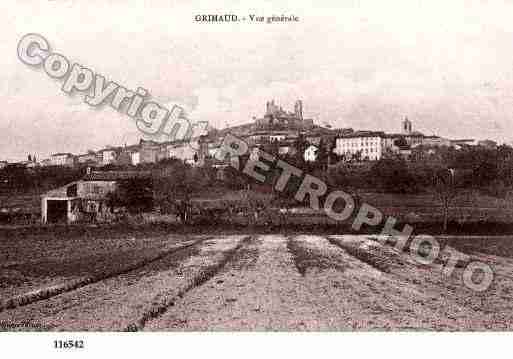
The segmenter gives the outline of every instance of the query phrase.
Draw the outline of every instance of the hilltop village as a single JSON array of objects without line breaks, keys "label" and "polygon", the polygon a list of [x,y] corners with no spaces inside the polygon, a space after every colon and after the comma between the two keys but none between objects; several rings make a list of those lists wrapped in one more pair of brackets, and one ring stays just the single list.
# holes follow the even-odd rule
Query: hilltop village
[{"label": "hilltop village", "polygon": [[[303,117],[303,104],[301,100],[296,101],[292,111],[286,111],[272,99],[266,103],[265,111],[262,117],[254,117],[250,123],[221,129],[211,129],[207,135],[187,141],[161,142],[141,139],[139,143],[122,146],[109,146],[95,151],[79,154],[69,152],[52,154],[49,158],[39,160],[36,155],[28,155],[28,160],[11,164],[31,168],[41,166],[82,166],[99,167],[114,164],[135,166],[146,163],[156,163],[165,159],[176,158],[192,165],[201,166],[212,157],[227,133],[231,133],[247,141],[252,148],[260,148],[271,143],[279,148],[279,154],[292,154],[298,151],[295,145],[301,136],[309,146],[303,149],[305,161],[315,161],[321,144],[340,157],[340,161],[376,161],[387,155],[396,154],[411,160],[416,148],[429,151],[436,147],[444,146],[458,149],[464,146],[476,145],[496,148],[496,142],[489,140],[476,142],[472,139],[451,139],[433,135],[426,135],[413,129],[413,122],[406,117],[400,121],[401,131],[394,133],[372,130],[355,130],[351,128],[341,128],[335,129],[330,126],[321,126],[314,123],[313,119]],[[0,161],[0,169],[10,164],[6,161]]]},{"label": "hilltop village", "polygon": [[[87,221],[112,218],[116,207],[131,207],[134,212],[150,212],[157,208],[171,207],[183,217],[191,210],[191,198],[224,181],[223,187],[228,191],[256,187],[245,179],[230,172],[230,159],[219,160],[216,155],[227,133],[236,136],[249,145],[248,160],[258,160],[262,150],[302,168],[308,173],[315,173],[333,186],[360,187],[368,191],[416,193],[430,186],[429,178],[434,168],[464,165],[467,172],[466,186],[488,185],[501,176],[505,188],[509,188],[511,148],[498,146],[494,141],[475,141],[471,139],[450,139],[435,135],[426,135],[414,129],[413,121],[405,117],[397,122],[401,130],[393,134],[375,130],[358,130],[319,125],[303,115],[303,102],[298,99],[288,111],[273,100],[266,102],[263,114],[246,124],[219,129],[210,129],[207,134],[189,140],[161,142],[141,139],[139,143],[115,147],[111,146],[81,154],[56,153],[41,161],[36,155],[29,155],[26,161],[14,163],[0,162],[0,189],[7,197],[0,208],[6,221],[18,216],[41,219],[43,223]],[[32,205],[28,210],[14,201],[13,193],[30,195]],[[190,178],[191,183],[202,184],[195,187],[183,182]],[[502,161],[495,155],[500,153]],[[481,151],[478,156],[473,151]]]}]

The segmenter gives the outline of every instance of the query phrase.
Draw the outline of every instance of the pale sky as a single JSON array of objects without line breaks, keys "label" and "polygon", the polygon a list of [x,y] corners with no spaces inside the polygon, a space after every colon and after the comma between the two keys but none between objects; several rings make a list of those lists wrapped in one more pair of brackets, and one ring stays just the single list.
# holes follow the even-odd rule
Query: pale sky
[{"label": "pale sky", "polygon": [[[70,97],[61,92],[62,81],[53,80],[41,69],[32,69],[16,57],[17,42],[27,33],[39,33],[48,40],[53,50],[134,91],[139,86],[148,89],[154,100],[162,104],[181,104],[193,120],[205,120],[217,128],[250,122],[252,117],[263,115],[266,100],[274,99],[285,108],[291,110],[296,99],[303,99],[305,116],[313,118],[318,124],[329,123],[336,126],[399,132],[401,118],[406,116],[413,121],[415,131],[455,138],[487,138],[510,143],[513,138],[513,3],[498,1],[339,1],[325,2],[275,1],[252,5],[247,1],[133,1],[128,6],[129,1],[4,1],[0,2],[0,46],[2,74],[0,93],[3,104],[0,122],[0,160],[22,160],[29,152],[43,158],[54,152],[80,153],[105,146],[135,143],[141,136],[131,118],[108,107],[94,109],[83,102],[84,95],[80,93]],[[237,23],[195,23],[194,14],[267,15],[293,14],[300,17],[299,23],[265,24]]]}]

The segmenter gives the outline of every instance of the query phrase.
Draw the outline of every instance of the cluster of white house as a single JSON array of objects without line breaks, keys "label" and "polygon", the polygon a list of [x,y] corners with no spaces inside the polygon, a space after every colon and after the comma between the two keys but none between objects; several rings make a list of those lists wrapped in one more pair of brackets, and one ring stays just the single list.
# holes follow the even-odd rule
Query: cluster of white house
[{"label": "cluster of white house", "polygon": [[[382,131],[355,131],[349,129],[320,132],[313,129],[303,133],[308,144],[303,154],[305,161],[316,161],[318,149],[321,144],[321,139],[324,139],[324,145],[331,149],[345,161],[376,161],[388,154],[397,154],[405,158],[410,158],[413,149],[423,146],[427,148],[445,146],[459,148],[466,145],[477,145],[488,147],[494,147],[498,145],[493,141],[488,140],[476,142],[472,139],[449,139],[433,135],[425,135],[420,132],[412,130],[412,122],[406,118],[401,122],[402,128],[400,133],[386,133]],[[256,157],[261,144],[276,141],[280,154],[289,154],[295,152],[294,143],[298,137],[298,133],[293,131],[258,131],[242,136],[255,149],[251,152],[252,157]]]},{"label": "cluster of white house", "polygon": [[[132,178],[144,178],[150,175],[143,171],[106,171],[92,172],[88,170],[87,175],[80,180],[46,193],[42,197],[41,207],[43,223],[48,223],[65,221],[69,223],[84,220],[109,220],[113,215],[108,202],[108,193],[114,192],[120,180]],[[329,143],[328,139],[332,141],[330,145],[334,152],[347,159],[361,161],[377,161],[389,152],[410,155],[412,148],[419,146],[462,146],[470,144],[472,140],[450,140],[435,136],[427,136],[411,130],[411,121],[404,119],[402,133],[395,134],[373,131],[345,131],[329,138],[320,133],[309,132],[303,134],[307,144],[303,155],[306,161],[316,161],[318,149],[323,143]],[[165,158],[179,158],[196,165],[206,158],[214,156],[222,138],[222,133],[217,141],[201,139],[192,144],[182,143],[157,143],[149,141],[142,141],[136,146],[126,146],[122,148],[110,148],[78,157],[78,161],[98,161],[103,165],[126,161],[131,164],[153,163]],[[280,153],[298,153],[294,145],[300,134],[292,131],[250,131],[242,136],[251,148],[250,158],[258,159],[262,145],[273,143],[277,145]],[[57,154],[55,164],[69,165],[68,159],[71,154]],[[480,143],[480,145],[490,147],[497,146],[493,141]]]},{"label": "cluster of white house", "polygon": [[412,122],[406,118],[402,122],[402,132],[391,134],[379,131],[359,131],[336,137],[334,152],[348,159],[371,160],[378,160],[388,153],[396,153],[408,157],[413,149],[420,146],[431,147],[438,147],[443,146],[459,148],[466,145],[478,145],[490,148],[498,146],[494,141],[487,140],[476,142],[472,139],[449,139],[433,135],[427,136],[417,131],[412,131]]},{"label": "cluster of white house", "polygon": [[[389,154],[395,154],[414,159],[413,150],[422,146],[420,152],[433,151],[432,147],[445,146],[459,148],[469,145],[478,145],[490,148],[498,146],[495,142],[488,140],[476,142],[469,139],[453,140],[434,135],[428,136],[413,130],[412,122],[406,118],[402,120],[400,133],[387,133],[380,131],[354,131],[350,129],[334,129],[315,125],[312,119],[303,118],[303,103],[299,100],[295,102],[293,111],[287,111],[273,101],[267,101],[264,117],[260,118],[253,117],[253,122],[220,130],[212,130],[206,135],[186,141],[162,142],[143,140],[134,145],[107,148],[78,155],[70,153],[56,153],[41,161],[36,161],[35,156],[28,156],[28,161],[17,163],[26,167],[47,166],[84,166],[89,168],[86,176],[80,180],[46,193],[41,197],[42,219],[43,223],[52,222],[108,219],[113,209],[109,209],[108,194],[114,192],[120,181],[137,178],[142,179],[149,176],[140,169],[129,171],[95,171],[90,168],[114,164],[135,166],[147,163],[156,163],[162,160],[176,158],[194,166],[201,166],[210,158],[215,166],[224,167],[228,163],[215,160],[215,155],[221,144],[225,135],[229,133],[245,140],[251,149],[250,159],[258,159],[261,149],[265,150],[268,146],[282,155],[298,155],[299,148],[304,152],[299,154],[307,161],[317,161],[320,146],[337,154],[341,161],[377,161]],[[0,169],[10,165],[4,161],[0,161]]]},{"label": "cluster of white house", "polygon": [[[458,147],[465,145],[476,144],[474,140],[468,139],[454,140],[432,135],[428,136],[413,130],[411,120],[403,119],[401,133],[387,133],[380,131],[353,131],[349,129],[343,131],[329,130],[319,133],[318,128],[306,131],[286,130],[257,130],[249,128],[249,132],[241,135],[255,150],[251,153],[256,156],[260,147],[265,143],[276,142],[280,154],[292,154],[298,150],[293,145],[301,133],[308,143],[303,155],[306,161],[316,161],[318,150],[321,139],[325,139],[324,144],[332,148],[333,152],[347,160],[360,161],[375,161],[381,159],[386,153],[395,153],[408,157],[413,149],[421,145],[429,147],[447,146]],[[42,166],[64,166],[87,165],[93,167],[98,167],[111,164],[132,165],[137,165],[145,163],[155,163],[167,158],[175,158],[180,159],[192,165],[203,165],[206,158],[213,158],[216,150],[222,141],[222,134],[213,140],[212,136],[194,139],[188,142],[158,142],[141,140],[139,144],[121,147],[108,147],[95,152],[91,151],[85,154],[75,155],[68,153],[57,153],[48,158],[37,163],[33,161],[24,163],[27,167]],[[480,146],[495,147],[496,143],[489,140],[477,142]],[[0,168],[7,164],[1,163]]]},{"label": "cluster of white house", "polygon": [[[86,154],[74,155],[71,153],[59,153],[53,154],[47,159],[40,161],[37,165],[44,166],[65,166],[86,165],[94,167],[98,167],[112,164],[131,165],[135,166],[144,163],[154,163],[167,158],[177,158],[194,165],[201,165],[202,161],[207,156],[207,144],[200,139],[194,139],[190,141],[170,142],[160,142],[141,140],[139,144],[121,147],[109,147],[96,151],[90,151]],[[29,167],[35,166],[31,164]]]}]

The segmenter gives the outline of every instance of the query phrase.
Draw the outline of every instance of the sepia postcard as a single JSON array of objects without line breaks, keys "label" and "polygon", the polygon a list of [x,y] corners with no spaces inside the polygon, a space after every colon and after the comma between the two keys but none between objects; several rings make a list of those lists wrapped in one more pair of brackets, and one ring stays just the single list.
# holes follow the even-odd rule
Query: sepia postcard
[{"label": "sepia postcard", "polygon": [[[496,332],[513,330],[513,2],[509,1],[235,1],[102,1],[57,0],[51,1],[7,1],[0,4],[2,78],[0,88],[3,112],[0,121],[0,346],[21,337],[30,346],[32,332],[47,336],[45,346],[53,351],[84,352],[92,345],[86,332],[138,341],[145,340],[132,332],[165,333],[168,341],[183,333],[224,333],[237,341],[236,333],[309,332],[298,341],[307,341],[316,333],[336,332],[343,339],[358,333],[379,332],[384,341],[398,332]],[[206,348],[199,336],[187,345]]]}]

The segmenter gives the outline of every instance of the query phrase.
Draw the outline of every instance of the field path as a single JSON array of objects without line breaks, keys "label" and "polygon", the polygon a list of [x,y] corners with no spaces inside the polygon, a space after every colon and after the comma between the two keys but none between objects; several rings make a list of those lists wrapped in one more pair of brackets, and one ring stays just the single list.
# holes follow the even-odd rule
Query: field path
[{"label": "field path", "polygon": [[317,293],[311,292],[296,268],[291,254],[287,248],[287,237],[270,235],[259,237],[247,246],[237,262],[232,262],[228,268],[208,283],[193,290],[157,321],[147,328],[153,330],[177,329],[200,330],[316,330],[330,327],[330,311],[322,310],[315,305]]}]

